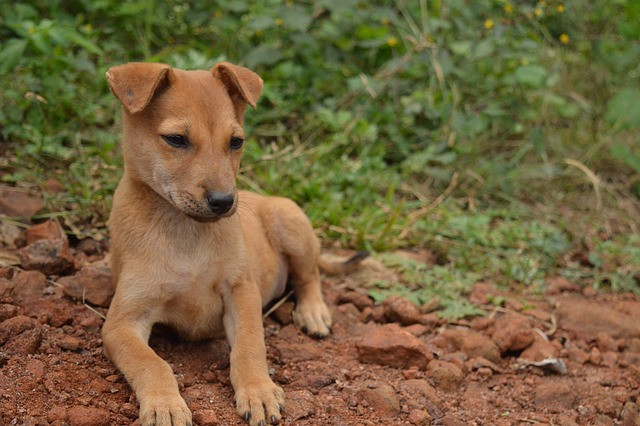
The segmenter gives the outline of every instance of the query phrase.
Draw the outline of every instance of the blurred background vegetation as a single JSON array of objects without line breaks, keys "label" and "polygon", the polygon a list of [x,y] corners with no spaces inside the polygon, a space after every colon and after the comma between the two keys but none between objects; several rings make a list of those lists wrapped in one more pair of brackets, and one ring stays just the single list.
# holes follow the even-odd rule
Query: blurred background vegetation
[{"label": "blurred background vegetation", "polygon": [[[60,217],[71,236],[102,238],[112,195],[121,172],[119,106],[110,93],[103,74],[111,66],[130,61],[160,61],[185,69],[208,68],[223,59],[255,69],[267,83],[258,108],[247,115],[248,142],[244,155],[241,185],[261,192],[289,196],[304,207],[327,246],[389,251],[402,247],[428,248],[446,268],[430,270],[431,281],[471,282],[484,277],[508,283],[540,284],[552,272],[599,286],[638,291],[640,268],[639,203],[640,189],[640,2],[634,0],[513,1],[509,0],[407,0],[385,1],[338,0],[296,1],[62,0],[0,1],[0,135],[2,142],[1,179],[14,185],[36,185],[46,196],[49,215]],[[403,264],[404,271],[420,270],[420,266]],[[449,265],[460,273],[451,278]],[[388,290],[379,283],[379,295]]]}]

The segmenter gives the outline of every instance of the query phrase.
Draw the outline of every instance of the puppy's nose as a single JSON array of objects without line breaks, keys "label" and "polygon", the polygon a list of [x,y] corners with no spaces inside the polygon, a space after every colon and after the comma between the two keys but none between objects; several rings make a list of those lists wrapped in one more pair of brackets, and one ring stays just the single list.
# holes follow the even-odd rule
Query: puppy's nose
[{"label": "puppy's nose", "polygon": [[210,209],[214,213],[219,214],[223,214],[228,212],[232,207],[234,203],[235,198],[234,194],[225,193],[219,192],[214,191],[206,195],[206,199]]}]

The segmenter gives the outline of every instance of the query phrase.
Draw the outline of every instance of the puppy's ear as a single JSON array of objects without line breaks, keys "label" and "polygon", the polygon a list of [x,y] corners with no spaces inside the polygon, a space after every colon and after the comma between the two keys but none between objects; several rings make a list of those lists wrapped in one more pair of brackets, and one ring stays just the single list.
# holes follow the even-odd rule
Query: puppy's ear
[{"label": "puppy's ear", "polygon": [[263,87],[263,80],[255,73],[249,69],[226,62],[220,62],[211,69],[213,76],[221,80],[225,86],[233,103],[239,118],[242,122],[247,103],[255,108],[259,97]]},{"label": "puppy's ear", "polygon": [[164,64],[154,63],[129,63],[110,68],[106,73],[107,78],[112,92],[122,103],[127,110],[133,114],[143,110],[149,103],[153,97],[156,91],[163,82],[169,81],[173,73],[170,66]]}]

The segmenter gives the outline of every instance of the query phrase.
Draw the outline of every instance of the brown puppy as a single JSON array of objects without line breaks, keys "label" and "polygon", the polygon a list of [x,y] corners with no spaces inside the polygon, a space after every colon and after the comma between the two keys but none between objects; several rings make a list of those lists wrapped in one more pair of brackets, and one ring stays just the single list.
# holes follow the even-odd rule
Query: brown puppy
[{"label": "brown puppy", "polygon": [[223,62],[206,71],[184,71],[155,63],[132,63],[111,68],[106,74],[112,91],[123,104],[123,133],[124,174],[115,193],[110,221],[112,263],[117,289],[102,331],[105,351],[135,390],[140,406],[140,420],[143,425],[191,425],[191,413],[181,396],[172,369],[147,344],[154,323],[168,324],[189,339],[204,339],[225,331],[231,348],[230,373],[238,413],[253,425],[279,422],[284,404],[284,392],[269,378],[261,314],[262,307],[282,294],[289,277],[297,300],[293,318],[297,326],[313,336],[322,337],[330,332],[331,315],[322,297],[319,276],[319,245],[308,219],[295,203],[287,199],[236,191],[236,180],[244,138],[243,123],[246,105],[255,106],[264,84],[258,75],[245,68]]}]

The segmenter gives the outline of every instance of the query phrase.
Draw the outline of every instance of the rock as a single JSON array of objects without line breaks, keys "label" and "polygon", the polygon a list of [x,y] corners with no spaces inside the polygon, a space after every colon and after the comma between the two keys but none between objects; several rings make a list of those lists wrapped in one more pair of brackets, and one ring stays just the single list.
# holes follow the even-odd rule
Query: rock
[{"label": "rock", "polygon": [[457,390],[464,380],[464,373],[459,367],[452,363],[438,360],[432,360],[428,366],[428,372],[429,376],[433,381],[437,387],[442,389],[447,392],[451,392]]},{"label": "rock", "polygon": [[28,245],[19,251],[22,268],[28,270],[36,270],[48,275],[58,275],[73,269],[74,263],[73,258],[68,249],[68,243],[65,237],[51,240],[40,240]]},{"label": "rock", "polygon": [[35,225],[29,228],[25,232],[25,237],[26,245],[29,245],[39,240],[52,240],[64,238],[64,235],[59,226],[55,221],[50,220],[45,222]]},{"label": "rock", "polygon": [[68,423],[72,426],[110,426],[109,413],[101,409],[93,407],[75,406],[67,411]]},{"label": "rock", "polygon": [[63,292],[68,296],[80,301],[84,300],[94,305],[104,307],[108,307],[115,291],[115,286],[110,268],[108,267],[100,267],[86,266],[74,275],[61,278],[57,282],[63,286]]},{"label": "rock", "polygon": [[547,377],[545,381],[540,382],[534,389],[533,403],[550,412],[557,413],[564,412],[572,408],[576,399],[576,393],[572,386],[568,381],[551,377]]},{"label": "rock", "polygon": [[361,311],[368,307],[373,307],[374,303],[372,299],[368,296],[354,291],[346,291],[348,292],[340,293],[337,298],[336,304],[342,304],[351,303],[357,307]]},{"label": "rock", "polygon": [[492,336],[492,339],[496,344],[502,354],[513,351],[521,351],[527,348],[534,342],[535,334],[528,320],[520,316],[512,315],[507,315],[495,321],[495,331]]},{"label": "rock", "polygon": [[29,218],[34,215],[39,211],[44,208],[44,202],[41,197],[34,196],[23,190],[22,190],[4,185],[0,185],[0,215]]},{"label": "rock", "polygon": [[384,314],[390,321],[397,322],[403,325],[411,325],[419,322],[421,318],[421,312],[416,306],[407,299],[397,296],[391,296],[384,301],[383,304]]},{"label": "rock", "polygon": [[80,240],[76,247],[77,250],[84,253],[88,256],[92,256],[100,254],[103,250],[103,248],[99,242],[91,238],[85,238]]},{"label": "rock", "polygon": [[62,349],[68,351],[77,351],[82,349],[85,345],[84,341],[78,337],[70,336],[64,336],[58,340],[58,346]]},{"label": "rock", "polygon": [[127,402],[121,405],[119,410],[121,414],[132,420],[134,420],[138,418],[138,410],[135,405]]},{"label": "rock", "polygon": [[471,330],[460,328],[444,330],[439,336],[444,338],[451,350],[464,352],[469,358],[482,357],[495,363],[500,361],[500,351],[498,347],[492,340],[481,334]]},{"label": "rock", "polygon": [[587,300],[576,296],[565,296],[559,299],[557,315],[560,328],[569,332],[578,340],[590,340],[599,333],[605,333],[615,339],[622,338],[640,338],[640,309],[634,314],[602,306],[599,302]]},{"label": "rock", "polygon": [[429,413],[423,410],[414,409],[408,414],[407,420],[412,424],[418,426],[427,426],[432,424],[432,418]]},{"label": "rock", "polygon": [[0,323],[4,321],[17,315],[18,311],[18,308],[14,305],[3,303],[1,304],[0,305]]},{"label": "rock", "polygon": [[42,341],[42,329],[37,327],[26,331],[10,339],[3,347],[3,351],[8,355],[34,355],[38,350]]},{"label": "rock", "polygon": [[306,388],[319,389],[328,386],[335,383],[336,379],[333,375],[321,374],[308,374],[297,380],[291,383],[291,386],[301,388],[308,389]]},{"label": "rock", "polygon": [[359,356],[359,360],[363,363],[385,365],[405,369],[414,366],[422,370],[426,369],[433,356],[427,347],[420,339],[405,331],[395,324],[389,324],[374,329],[365,334],[361,340],[356,344]]},{"label": "rock", "polygon": [[618,351],[620,346],[618,342],[614,339],[607,333],[603,332],[599,332],[596,337],[596,345],[600,351],[604,352],[611,351]]},{"label": "rock", "polygon": [[586,352],[576,347],[572,347],[574,348],[570,348],[567,352],[568,358],[572,361],[580,364],[584,364],[589,361],[589,353]]},{"label": "rock", "polygon": [[289,301],[283,303],[271,314],[276,320],[276,321],[282,325],[287,325],[292,324],[293,320],[292,315],[296,303]]},{"label": "rock", "polygon": [[400,413],[400,404],[399,399],[394,390],[390,385],[384,383],[373,381],[367,382],[367,383],[365,388],[359,389],[356,393],[356,398],[361,401],[366,401],[367,405],[375,411],[380,416],[384,418],[390,418],[398,416]]},{"label": "rock", "polygon": [[546,359],[553,358],[557,358],[559,352],[553,344],[538,333],[535,333],[534,341],[533,344],[526,349],[520,354],[520,358],[530,361],[537,362],[542,361]]},{"label": "rock", "polygon": [[316,398],[310,391],[305,389],[306,390],[296,390],[287,392],[285,410],[287,422],[295,422],[299,420],[307,418],[314,415],[316,411],[316,406],[315,402]]},{"label": "rock", "polygon": [[56,405],[50,408],[46,416],[47,421],[52,424],[61,424],[66,421],[67,417],[67,411],[65,407]]},{"label": "rock", "polygon": [[413,379],[400,382],[400,389],[405,392],[412,395],[422,398],[434,404],[438,403],[438,397],[437,397],[435,388],[431,385],[426,380],[422,379]]},{"label": "rock", "polygon": [[193,421],[199,426],[215,426],[219,424],[217,417],[214,410],[199,410],[193,413]]},{"label": "rock", "polygon": [[28,330],[35,328],[36,324],[35,320],[29,317],[23,315],[19,315],[8,319],[0,323],[0,345],[4,345],[8,340],[23,333]]},{"label": "rock", "polygon": [[16,240],[20,237],[22,230],[17,226],[13,224],[6,222],[2,221],[0,224],[0,241],[2,245],[10,249],[16,249]]},{"label": "rock", "polygon": [[640,410],[637,404],[630,401],[627,401],[623,407],[620,416],[621,421],[623,426],[634,426],[640,424]]},{"label": "rock", "polygon": [[13,280],[12,299],[18,304],[28,309],[32,305],[41,300],[47,286],[47,280],[45,275],[38,271],[23,271],[15,276]]},{"label": "rock", "polygon": [[419,337],[427,333],[430,329],[430,328],[423,324],[412,324],[412,325],[405,327],[404,330],[412,334],[417,337]]}]

